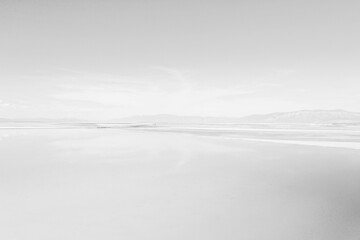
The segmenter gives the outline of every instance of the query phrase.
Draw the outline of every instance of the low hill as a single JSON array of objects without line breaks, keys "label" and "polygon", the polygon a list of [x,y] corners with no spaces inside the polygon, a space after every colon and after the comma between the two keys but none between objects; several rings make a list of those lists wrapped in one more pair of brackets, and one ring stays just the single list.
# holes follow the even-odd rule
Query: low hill
[{"label": "low hill", "polygon": [[269,114],[259,115],[254,115],[242,118],[241,120],[247,122],[252,122],[275,123],[351,123],[360,122],[360,113],[341,110],[301,110],[303,111],[285,112],[273,113]]},{"label": "low hill", "polygon": [[137,122],[160,123],[176,123],[180,124],[195,123],[209,124],[222,123],[294,123],[311,124],[334,123],[360,123],[360,113],[341,110],[300,110],[302,111],[284,112],[280,112],[268,114],[256,115],[252,115],[240,118],[214,117],[181,116],[173,115],[154,115],[136,116],[119,119],[116,121],[127,122]]}]

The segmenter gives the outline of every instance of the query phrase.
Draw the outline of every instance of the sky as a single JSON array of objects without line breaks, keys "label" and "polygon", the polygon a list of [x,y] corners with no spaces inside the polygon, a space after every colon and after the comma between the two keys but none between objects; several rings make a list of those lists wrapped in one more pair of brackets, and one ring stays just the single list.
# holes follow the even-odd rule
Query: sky
[{"label": "sky", "polygon": [[208,116],[237,117],[253,114],[310,109],[341,109],[360,112],[360,1],[302,0],[150,0],[0,0],[0,117],[23,118],[57,118],[114,119],[133,115],[166,114]]}]

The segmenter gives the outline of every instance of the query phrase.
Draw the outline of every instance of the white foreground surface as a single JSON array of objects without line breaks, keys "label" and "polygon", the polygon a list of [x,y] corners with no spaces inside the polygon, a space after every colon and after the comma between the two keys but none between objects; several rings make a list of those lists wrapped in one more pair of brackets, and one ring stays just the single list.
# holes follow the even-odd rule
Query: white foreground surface
[{"label": "white foreground surface", "polygon": [[104,239],[209,240],[213,239],[294,240],[314,239],[319,240],[358,240],[360,235],[360,150],[328,148],[222,138],[176,133],[134,131],[115,129],[66,130],[62,129],[48,130],[13,130],[1,130],[0,153],[0,239],[13,240],[81,240]]}]

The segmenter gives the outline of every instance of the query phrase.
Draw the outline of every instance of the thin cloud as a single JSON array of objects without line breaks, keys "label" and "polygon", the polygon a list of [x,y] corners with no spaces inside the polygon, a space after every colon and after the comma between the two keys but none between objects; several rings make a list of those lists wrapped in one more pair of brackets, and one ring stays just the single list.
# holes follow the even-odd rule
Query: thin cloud
[{"label": "thin cloud", "polygon": [[7,108],[27,108],[27,106],[22,104],[7,102],[9,101],[5,101],[1,99],[0,100],[0,107]]},{"label": "thin cloud", "polygon": [[[191,86],[184,88],[180,87],[176,88],[172,91],[168,91],[167,83],[161,82],[156,82],[156,87],[148,83],[140,86],[128,84],[115,84],[111,82],[104,81],[104,77],[98,76],[99,79],[97,84],[80,82],[74,84],[68,83],[61,86],[58,92],[52,95],[55,100],[62,101],[87,103],[90,105],[100,104],[109,107],[118,108],[121,113],[125,115],[134,112],[141,114],[161,113],[180,114],[188,115],[197,113],[202,114],[213,115],[226,113],[229,115],[238,115],[238,109],[236,105],[241,107],[242,101],[237,101],[230,103],[226,100],[226,96],[245,95],[251,94],[269,85],[252,85],[250,86],[240,85],[233,87],[202,88],[195,86]],[[175,74],[175,79],[181,82],[188,81],[176,70],[171,70],[171,74]],[[138,82],[145,82],[145,79],[139,79]],[[160,69],[166,72],[170,69]],[[116,82],[116,78],[111,79]],[[123,80],[119,78],[119,83]]]}]

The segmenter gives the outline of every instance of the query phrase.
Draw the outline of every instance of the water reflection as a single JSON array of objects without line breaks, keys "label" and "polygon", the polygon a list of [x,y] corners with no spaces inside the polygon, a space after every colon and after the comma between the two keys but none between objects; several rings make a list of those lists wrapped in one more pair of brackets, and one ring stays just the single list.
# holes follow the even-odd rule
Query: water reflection
[{"label": "water reflection", "polygon": [[116,129],[84,130],[3,130],[4,137],[0,144],[1,159],[0,164],[0,217],[0,239],[198,239],[331,239],[354,239],[359,236],[360,222],[359,185],[360,175],[359,150],[331,149],[264,142],[258,142],[174,133],[133,131]]}]

